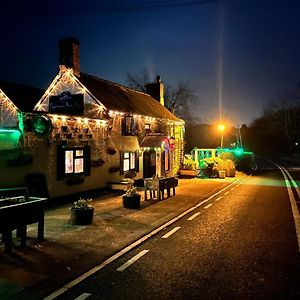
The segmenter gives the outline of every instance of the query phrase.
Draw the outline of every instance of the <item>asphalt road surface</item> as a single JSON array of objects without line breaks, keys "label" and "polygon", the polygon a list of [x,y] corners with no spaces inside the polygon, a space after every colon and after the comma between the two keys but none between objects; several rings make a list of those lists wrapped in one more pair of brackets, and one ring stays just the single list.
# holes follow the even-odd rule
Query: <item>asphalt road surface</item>
[{"label": "asphalt road surface", "polygon": [[[135,248],[108,264],[97,272],[76,284],[73,284],[56,299],[234,299],[300,299],[300,264],[299,245],[295,215],[299,214],[299,189],[295,188],[288,174],[296,180],[300,179],[298,167],[285,174],[286,182],[282,171],[267,161],[259,161],[257,171],[222,192],[199,203],[198,207],[178,220],[157,233]],[[290,193],[286,185],[290,186]],[[286,163],[286,167],[292,166]]]}]

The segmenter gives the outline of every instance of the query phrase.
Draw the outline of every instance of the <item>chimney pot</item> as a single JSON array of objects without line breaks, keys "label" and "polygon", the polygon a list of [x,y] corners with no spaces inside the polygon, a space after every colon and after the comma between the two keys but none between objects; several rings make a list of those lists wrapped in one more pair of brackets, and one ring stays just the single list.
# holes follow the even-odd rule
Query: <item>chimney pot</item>
[{"label": "chimney pot", "polygon": [[146,87],[146,91],[151,97],[155,99],[159,102],[164,106],[164,86],[162,82],[161,83],[161,78],[159,74],[157,77],[156,75],[156,82],[147,84]]},{"label": "chimney pot", "polygon": [[78,77],[80,76],[80,64],[79,55],[80,41],[73,37],[67,37],[69,38],[65,38],[58,41],[59,49],[59,65],[63,65],[67,67],[68,68],[72,68],[73,70],[73,74]]}]

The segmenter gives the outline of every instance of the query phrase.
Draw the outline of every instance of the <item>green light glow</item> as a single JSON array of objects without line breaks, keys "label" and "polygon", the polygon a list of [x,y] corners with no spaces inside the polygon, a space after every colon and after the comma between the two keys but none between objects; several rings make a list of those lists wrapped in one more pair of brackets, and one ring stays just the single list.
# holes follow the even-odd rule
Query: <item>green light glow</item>
[{"label": "green light glow", "polygon": [[238,156],[243,155],[244,151],[244,149],[242,148],[237,148],[233,150],[234,154],[236,154]]},{"label": "green light glow", "polygon": [[23,135],[24,133],[24,121],[23,114],[20,112],[18,112],[18,126],[19,128],[22,133]]},{"label": "green light glow", "polygon": [[32,128],[34,133],[39,136],[43,136],[49,134],[52,128],[51,123],[51,119],[50,121],[49,117],[43,115],[41,116],[37,116],[33,118],[32,123]]},{"label": "green light glow", "polygon": [[0,128],[0,150],[9,150],[14,149],[18,147],[18,143],[21,135],[21,131],[19,129],[11,128]]}]

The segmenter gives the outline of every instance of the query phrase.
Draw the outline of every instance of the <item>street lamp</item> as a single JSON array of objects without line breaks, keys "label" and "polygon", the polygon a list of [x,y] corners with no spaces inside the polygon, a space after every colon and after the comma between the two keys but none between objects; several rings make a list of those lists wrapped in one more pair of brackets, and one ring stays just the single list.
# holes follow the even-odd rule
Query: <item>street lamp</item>
[{"label": "street lamp", "polygon": [[223,134],[225,129],[225,125],[223,124],[219,124],[218,127],[218,129],[221,133],[221,145],[220,147],[222,150],[223,146]]}]

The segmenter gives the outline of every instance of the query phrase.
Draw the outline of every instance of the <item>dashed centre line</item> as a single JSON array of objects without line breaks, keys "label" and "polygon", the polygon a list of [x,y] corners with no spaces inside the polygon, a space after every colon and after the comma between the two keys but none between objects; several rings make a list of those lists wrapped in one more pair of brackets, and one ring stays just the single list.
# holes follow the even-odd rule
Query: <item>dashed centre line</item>
[{"label": "dashed centre line", "polygon": [[227,191],[223,194],[226,195],[227,195],[231,192]]},{"label": "dashed centre line", "polygon": [[199,215],[200,215],[200,212],[198,212],[196,213],[187,219],[189,221],[193,220],[195,218]]},{"label": "dashed centre line", "polygon": [[181,227],[176,227],[174,228],[166,234],[163,236],[161,237],[165,239],[167,238],[179,230]]},{"label": "dashed centre line", "polygon": [[223,197],[224,196],[219,196],[219,197],[214,200],[217,201],[218,201],[222,199]]},{"label": "dashed centre line", "polygon": [[213,205],[212,203],[211,203],[207,205],[203,208],[206,209],[207,209]]},{"label": "dashed centre line", "polygon": [[130,266],[143,256],[149,252],[149,250],[144,250],[142,251],[138,254],[129,260],[117,269],[117,271],[121,272],[128,268]]},{"label": "dashed centre line", "polygon": [[84,300],[88,298],[88,297],[92,295],[89,293],[84,293],[82,294],[73,300]]}]

